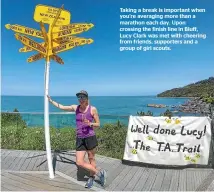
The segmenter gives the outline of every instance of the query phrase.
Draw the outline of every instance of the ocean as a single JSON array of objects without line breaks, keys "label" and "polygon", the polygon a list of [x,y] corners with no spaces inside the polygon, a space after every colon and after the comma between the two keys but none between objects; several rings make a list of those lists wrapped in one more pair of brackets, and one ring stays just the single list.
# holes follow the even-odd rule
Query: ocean
[{"label": "ocean", "polygon": [[[100,116],[101,126],[105,123],[113,123],[119,120],[124,124],[128,124],[128,115],[137,115],[137,112],[144,111],[144,112],[151,111],[154,116],[158,116],[162,113],[166,111],[166,109],[175,110],[171,107],[174,105],[178,106],[186,102],[189,98],[159,98],[155,96],[90,96],[90,104],[96,107]],[[44,96],[1,96],[1,111],[4,112],[8,111],[11,112],[16,108],[19,111],[29,127],[44,126],[44,118],[42,113],[44,110]],[[69,126],[75,127],[75,115],[71,114],[50,114],[50,126],[59,128]],[[53,95],[52,99],[57,102],[64,105],[78,104],[76,97],[62,96],[54,97]],[[163,104],[169,106],[166,108],[157,108],[147,107],[147,104]],[[49,109],[50,112],[65,112],[57,108],[50,104]],[[185,116],[191,114],[179,113],[174,113],[178,116]],[[40,114],[31,114],[37,112]],[[127,117],[120,117],[125,116]]]}]

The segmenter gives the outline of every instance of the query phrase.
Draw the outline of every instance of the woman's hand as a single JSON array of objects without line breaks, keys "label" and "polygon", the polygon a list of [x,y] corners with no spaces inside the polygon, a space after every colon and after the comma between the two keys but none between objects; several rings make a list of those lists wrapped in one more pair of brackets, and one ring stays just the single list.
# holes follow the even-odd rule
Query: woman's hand
[{"label": "woman's hand", "polygon": [[51,101],[51,98],[48,94],[47,96],[49,101]]},{"label": "woman's hand", "polygon": [[91,125],[91,123],[88,119],[84,119],[84,121],[83,122],[89,126]]}]

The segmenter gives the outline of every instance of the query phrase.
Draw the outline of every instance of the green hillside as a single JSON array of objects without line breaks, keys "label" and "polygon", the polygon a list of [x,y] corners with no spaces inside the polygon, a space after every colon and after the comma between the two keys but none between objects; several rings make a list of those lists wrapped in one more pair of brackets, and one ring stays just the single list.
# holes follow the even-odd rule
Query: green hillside
[{"label": "green hillside", "polygon": [[195,83],[184,86],[185,87],[176,88],[169,90],[163,92],[157,95],[159,97],[206,97],[210,96],[214,97],[214,77],[210,77],[209,79],[202,80]]}]

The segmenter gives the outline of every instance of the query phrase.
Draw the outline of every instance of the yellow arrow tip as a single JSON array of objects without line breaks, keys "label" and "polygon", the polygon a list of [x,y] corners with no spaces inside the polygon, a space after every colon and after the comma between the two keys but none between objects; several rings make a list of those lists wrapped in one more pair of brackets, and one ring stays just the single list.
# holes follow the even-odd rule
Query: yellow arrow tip
[{"label": "yellow arrow tip", "polygon": [[8,30],[9,28],[10,30],[11,26],[10,24],[6,24],[5,26]]},{"label": "yellow arrow tip", "polygon": [[90,23],[89,26],[90,28],[94,27],[94,24]]},{"label": "yellow arrow tip", "polygon": [[23,50],[25,49],[21,48],[20,47],[19,52],[23,52]]},{"label": "yellow arrow tip", "polygon": [[16,39],[19,40],[19,34],[16,33],[15,36]]},{"label": "yellow arrow tip", "polygon": [[92,39],[88,39],[88,44],[90,44],[94,42],[94,40]]}]

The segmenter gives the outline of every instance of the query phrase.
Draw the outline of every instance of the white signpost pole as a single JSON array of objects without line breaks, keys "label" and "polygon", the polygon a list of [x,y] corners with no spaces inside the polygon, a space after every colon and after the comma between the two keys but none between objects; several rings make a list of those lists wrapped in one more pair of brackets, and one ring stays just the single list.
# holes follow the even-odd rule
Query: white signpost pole
[{"label": "white signpost pole", "polygon": [[44,89],[45,87],[44,94],[44,109],[45,133],[46,149],[47,159],[49,172],[49,176],[52,180],[54,177],[53,167],[52,160],[51,150],[50,137],[49,118],[49,104],[48,97],[47,97],[49,94],[49,77],[50,63],[49,59],[46,59],[45,70],[45,84]]},{"label": "white signpost pole", "polygon": [[[45,84],[44,103],[44,115],[45,133],[46,149],[48,165],[49,172],[49,176],[51,179],[54,178],[53,168],[51,151],[50,136],[49,117],[49,104],[48,97],[47,97],[49,94],[49,79],[50,61],[50,57],[48,54],[46,58],[45,77]],[[60,8],[53,23],[49,28],[48,37],[45,35],[45,40],[47,44],[47,49],[48,53],[50,50],[52,53],[52,41],[51,37],[52,33],[52,30],[56,22],[60,15],[63,5],[62,8]],[[44,29],[41,30],[45,32],[43,33],[46,34],[46,33]],[[41,24],[41,28],[44,28],[42,26]]]}]

